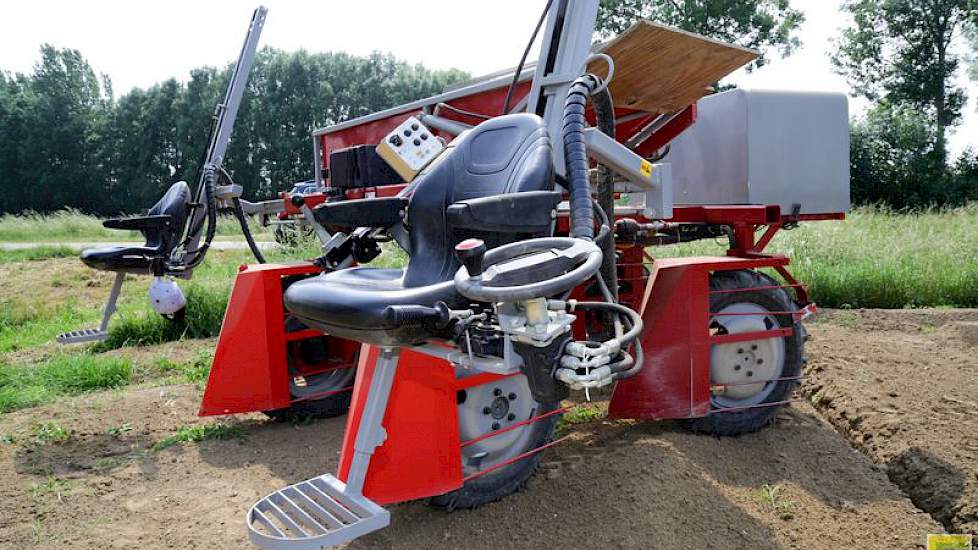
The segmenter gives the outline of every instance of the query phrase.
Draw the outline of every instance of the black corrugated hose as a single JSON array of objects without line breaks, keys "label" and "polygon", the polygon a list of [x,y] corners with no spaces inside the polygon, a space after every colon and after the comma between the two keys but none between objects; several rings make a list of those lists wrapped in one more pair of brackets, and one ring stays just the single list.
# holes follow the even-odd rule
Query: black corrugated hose
[{"label": "black corrugated hose", "polygon": [[566,177],[568,185],[570,204],[570,236],[590,241],[594,241],[593,218],[594,214],[591,199],[591,188],[588,175],[588,164],[584,134],[586,126],[585,111],[587,100],[593,90],[597,89],[601,82],[599,78],[591,74],[587,74],[578,78],[571,84],[564,107],[562,123],[562,132]]},{"label": "black corrugated hose", "polygon": [[239,197],[233,197],[233,212],[239,223],[243,234],[249,247],[257,262],[262,264],[266,263],[266,260],[254,239],[253,235],[250,230],[247,219],[243,211]]},{"label": "black corrugated hose", "polygon": [[[603,133],[614,139],[616,130],[613,101],[608,87],[604,86],[601,90],[591,96],[591,100],[594,107],[597,128]],[[614,173],[604,165],[599,164],[597,176],[597,201],[600,206],[609,217],[614,217]],[[616,301],[619,295],[614,238],[597,243],[602,247],[603,259],[601,270],[603,277]],[[614,220],[610,219],[608,223],[610,228],[614,228]]]},{"label": "black corrugated hose", "polygon": [[[216,194],[216,188],[218,176],[218,168],[212,164],[207,164],[203,169],[203,174],[202,183],[203,183],[206,206],[206,218],[207,228],[203,244],[198,247],[195,251],[188,252],[194,254],[191,260],[183,266],[181,266],[183,270],[192,269],[201,263],[204,259],[212,241],[216,233],[217,219]],[[197,229],[191,228],[186,235],[190,235]]]}]

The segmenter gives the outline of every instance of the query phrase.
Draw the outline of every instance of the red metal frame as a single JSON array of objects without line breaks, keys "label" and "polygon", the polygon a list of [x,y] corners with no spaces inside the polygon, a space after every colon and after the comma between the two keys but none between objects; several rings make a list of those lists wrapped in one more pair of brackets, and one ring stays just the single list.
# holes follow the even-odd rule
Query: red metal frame
[{"label": "red metal frame", "polygon": [[[646,328],[641,337],[646,360],[638,376],[617,383],[608,410],[613,418],[652,419],[687,418],[728,411],[711,409],[709,346],[764,337],[787,337],[791,328],[731,335],[711,334],[709,303],[710,292],[709,277],[715,271],[769,268],[779,273],[786,283],[777,287],[793,290],[802,309],[790,312],[798,320],[814,310],[805,288],[787,271],[788,258],[763,253],[778,231],[800,221],[842,219],[843,213],[784,215],[776,205],[676,205],[670,222],[730,226],[734,242],[725,257],[670,258],[653,261],[642,246],[619,246],[620,301],[641,313]],[[458,440],[457,392],[500,379],[500,375],[484,373],[457,379],[450,363],[405,349],[401,353],[384,421],[387,440],[375,451],[366,477],[364,495],[381,504],[433,496],[456,489],[476,475],[463,478],[460,449],[466,445],[562,412],[562,408],[466,442]],[[201,408],[201,416],[283,408],[292,403],[288,389],[288,355],[301,340],[322,336],[316,331],[284,332],[283,277],[315,275],[320,269],[308,264],[243,266],[235,282]],[[351,467],[353,445],[373,376],[378,349],[332,337],[330,344],[334,357],[320,365],[300,365],[300,374],[350,366],[359,355],[358,373],[340,459],[339,478],[345,480]],[[365,143],[377,143],[390,129],[417,112],[406,112],[319,136],[324,168],[328,168],[329,151]],[[634,151],[646,157],[657,152],[696,121],[696,105],[689,106],[636,146]],[[452,100],[451,108],[490,115],[500,114],[506,87]],[[655,118],[654,114],[616,108],[618,141],[626,142]],[[397,195],[403,184],[346,190],[344,199]],[[439,116],[474,125],[481,119],[441,107]],[[560,440],[527,452],[493,468],[500,468],[557,444]],[[326,193],[304,195],[311,208],[330,200]],[[284,192],[284,218],[301,214]],[[584,333],[584,325],[598,320],[583,314],[573,328],[576,335]],[[528,93],[529,83],[520,83],[515,98]],[[577,288],[574,297],[585,298],[585,288]],[[566,230],[566,219],[558,222],[558,232]],[[329,394],[352,390],[344,387]]]}]

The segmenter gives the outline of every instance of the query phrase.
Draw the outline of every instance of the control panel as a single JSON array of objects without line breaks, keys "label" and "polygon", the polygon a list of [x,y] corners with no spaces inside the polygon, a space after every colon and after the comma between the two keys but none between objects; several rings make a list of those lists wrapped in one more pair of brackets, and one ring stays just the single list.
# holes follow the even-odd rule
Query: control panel
[{"label": "control panel", "polygon": [[377,145],[376,152],[382,158],[407,182],[412,181],[417,174],[443,151],[445,147],[442,141],[435,136],[416,117],[409,117],[390,133]]}]

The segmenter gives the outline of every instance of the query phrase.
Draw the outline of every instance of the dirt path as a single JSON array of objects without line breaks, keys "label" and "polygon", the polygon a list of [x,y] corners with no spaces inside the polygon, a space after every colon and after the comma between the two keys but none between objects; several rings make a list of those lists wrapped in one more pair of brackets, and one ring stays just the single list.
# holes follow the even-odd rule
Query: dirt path
[{"label": "dirt path", "polygon": [[884,468],[890,479],[904,490],[918,507],[930,513],[950,531],[978,534],[978,310],[857,311],[831,311],[815,326],[806,389],[812,401],[840,432]]},{"label": "dirt path", "polygon": [[[558,548],[796,549],[861,548],[922,549],[926,533],[942,531],[941,525],[919,510],[886,476],[894,470],[887,459],[877,459],[878,465],[853,447],[804,400],[779,415],[777,423],[761,433],[730,440],[691,435],[670,424],[598,421],[574,426],[571,440],[545,453],[542,470],[523,492],[474,511],[438,512],[417,501],[392,507],[392,527],[356,541],[349,548]],[[335,470],[345,419],[296,426],[271,423],[256,415],[231,420],[247,430],[243,440],[205,442],[199,446],[175,447],[157,453],[145,450],[180,426],[194,422],[200,391],[190,384],[77,397],[52,405],[5,415],[0,419],[0,434],[23,434],[40,422],[56,421],[76,432],[68,442],[30,449],[24,442],[0,444],[0,548],[248,548],[242,522],[246,509],[259,497],[287,483]],[[812,326],[812,394],[822,391],[818,407],[834,419],[842,418],[832,411],[871,406],[859,404],[853,394],[875,385],[884,407],[915,411],[905,400],[924,398],[908,385],[926,386],[947,368],[948,384],[955,380],[968,351],[956,340],[932,353],[931,375],[922,380],[887,378],[888,384],[874,382],[872,370],[890,368],[876,357],[908,356],[907,345],[926,355],[928,338],[944,338],[942,330],[893,328],[892,340],[874,340],[876,333],[888,337],[884,326],[848,328],[850,321],[830,318]],[[889,440],[929,449],[944,426],[951,427],[960,417],[952,401],[930,416],[915,412]],[[975,436],[962,432],[943,456],[962,476],[962,487],[974,480],[974,471],[964,470],[965,444]],[[975,400],[966,388],[941,394],[964,401]],[[113,436],[105,432],[128,422],[133,430]],[[863,448],[876,460],[877,446],[864,443]],[[776,492],[773,502],[762,495],[765,487]],[[861,427],[875,426],[864,412]],[[902,450],[892,446],[890,457],[901,456]]]}]

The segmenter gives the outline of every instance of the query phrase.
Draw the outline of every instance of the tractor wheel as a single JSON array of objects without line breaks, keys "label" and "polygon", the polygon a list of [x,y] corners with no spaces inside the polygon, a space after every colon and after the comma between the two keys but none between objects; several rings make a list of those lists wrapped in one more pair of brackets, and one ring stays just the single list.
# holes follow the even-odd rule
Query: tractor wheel
[{"label": "tractor wheel", "polygon": [[[300,365],[315,365],[329,357],[325,338],[314,338],[288,343],[288,362],[290,377],[290,394],[293,400],[347,388],[353,385],[357,368],[338,369],[310,375],[302,375]],[[344,391],[320,398],[294,402],[289,407],[263,412],[269,417],[280,422],[333,417],[343,415],[348,411],[351,401],[351,391]],[[286,332],[294,332],[308,328],[293,318],[289,318],[286,327]]]},{"label": "tractor wheel", "polygon": [[[799,376],[804,360],[805,331],[801,323],[795,323],[792,314],[779,313],[794,311],[798,307],[783,288],[758,288],[775,287],[779,284],[768,276],[752,270],[718,271],[710,277],[710,290],[757,289],[738,292],[711,294],[710,312],[728,314],[711,317],[711,333],[732,334],[784,328],[794,329],[790,336],[712,345],[710,354],[711,384],[727,385],[724,393],[713,394],[712,409],[732,409],[681,422],[692,431],[719,436],[734,436],[753,432],[771,423],[777,413],[784,405],[763,405],[790,400],[798,380],[763,381]],[[751,385],[752,380],[762,381]]]},{"label": "tractor wheel", "polygon": [[[458,391],[458,415],[461,442],[470,440],[556,409],[559,403],[539,403],[531,396],[526,376],[518,375]],[[462,474],[466,476],[487,470],[552,441],[558,415],[551,416],[466,446],[462,448]],[[535,454],[467,481],[460,489],[430,499],[430,505],[448,510],[474,508],[500,499],[521,489],[538,468],[541,455]]]}]

